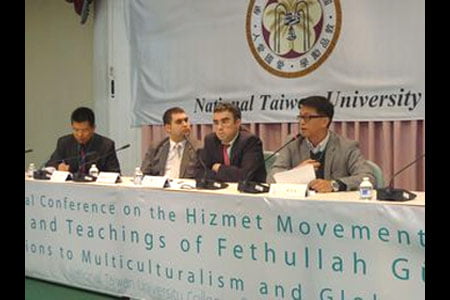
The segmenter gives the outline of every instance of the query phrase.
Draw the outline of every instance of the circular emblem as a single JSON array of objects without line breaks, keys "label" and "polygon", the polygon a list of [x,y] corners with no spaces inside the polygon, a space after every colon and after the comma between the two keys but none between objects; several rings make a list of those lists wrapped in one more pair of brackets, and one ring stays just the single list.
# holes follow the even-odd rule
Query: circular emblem
[{"label": "circular emblem", "polygon": [[261,66],[272,74],[282,77],[298,77],[306,75],[319,67],[331,53],[335,46],[340,33],[342,16],[340,0],[250,0],[246,21],[246,33],[249,46],[253,55]]}]

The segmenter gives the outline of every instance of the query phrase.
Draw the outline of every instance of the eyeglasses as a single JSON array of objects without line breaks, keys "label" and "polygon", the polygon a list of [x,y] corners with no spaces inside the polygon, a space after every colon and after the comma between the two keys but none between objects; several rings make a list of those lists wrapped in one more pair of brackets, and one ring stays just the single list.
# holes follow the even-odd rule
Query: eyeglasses
[{"label": "eyeglasses", "polygon": [[327,117],[328,116],[322,115],[297,115],[297,120],[299,121],[304,120],[305,122],[309,122],[311,119]]}]

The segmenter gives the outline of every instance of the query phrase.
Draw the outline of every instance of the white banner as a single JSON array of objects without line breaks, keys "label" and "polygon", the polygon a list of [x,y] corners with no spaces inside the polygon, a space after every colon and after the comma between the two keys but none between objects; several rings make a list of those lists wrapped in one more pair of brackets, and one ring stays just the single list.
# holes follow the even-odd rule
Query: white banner
[{"label": "white banner", "polygon": [[211,123],[213,109],[219,101],[233,101],[242,109],[244,122],[295,122],[299,99],[312,95],[325,95],[335,106],[335,120],[379,120],[424,119],[425,103],[424,69],[425,39],[425,1],[421,0],[345,0],[260,0],[238,1],[206,0],[186,1],[135,0],[129,2],[131,70],[132,74],[132,96],[135,125],[162,123],[161,113],[170,107],[181,106],[187,111],[194,123]]},{"label": "white banner", "polygon": [[424,207],[382,204],[279,199],[241,195],[214,194],[126,187],[106,187],[90,185],[26,181],[25,200],[25,247],[26,275],[111,294],[146,299],[327,299],[413,300],[425,298],[425,240]]}]

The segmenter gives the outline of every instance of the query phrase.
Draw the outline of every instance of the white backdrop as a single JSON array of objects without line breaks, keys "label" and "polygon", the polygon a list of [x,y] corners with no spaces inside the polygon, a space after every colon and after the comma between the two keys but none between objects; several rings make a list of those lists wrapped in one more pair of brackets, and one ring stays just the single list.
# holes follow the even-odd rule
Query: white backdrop
[{"label": "white backdrop", "polygon": [[[276,66],[277,55],[270,48],[270,44],[256,38],[254,46],[247,38],[246,30],[256,37],[267,4],[278,1],[229,1],[213,0],[181,1],[138,0],[129,2],[130,40],[132,83],[133,125],[161,124],[161,113],[169,107],[180,106],[186,109],[194,123],[210,123],[211,113],[216,102],[223,100],[239,101],[246,122],[292,122],[297,111],[297,101],[305,96],[316,94],[327,96],[336,105],[335,119],[340,121],[355,120],[384,120],[423,119],[425,106],[424,73],[424,0],[389,1],[351,0],[342,1],[310,0],[311,7],[322,7],[322,19],[316,33],[317,41],[304,55],[293,59],[284,59],[287,77],[290,62],[298,68],[299,59],[307,57],[313,63],[311,53],[315,51],[329,52],[320,65],[300,76],[288,78],[276,75],[264,69],[250,49],[261,45],[265,50],[261,51],[262,58],[273,55],[272,67]],[[335,48],[321,46],[322,38],[335,41]],[[288,6],[296,1],[278,0]],[[326,33],[327,25],[332,26],[330,33]],[[297,29],[297,39],[301,37],[301,32]],[[260,11],[259,15],[255,12],[258,5]]]}]

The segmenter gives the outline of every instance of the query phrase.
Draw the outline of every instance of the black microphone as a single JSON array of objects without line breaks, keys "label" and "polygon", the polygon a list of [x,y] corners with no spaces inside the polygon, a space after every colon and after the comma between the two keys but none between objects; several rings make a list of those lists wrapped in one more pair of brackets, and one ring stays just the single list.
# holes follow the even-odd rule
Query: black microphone
[{"label": "black microphone", "polygon": [[29,153],[33,151],[33,149],[29,148],[31,149],[25,149],[25,154]]},{"label": "black microphone", "polygon": [[[196,188],[201,189],[206,189],[213,190],[222,189],[228,187],[227,183],[217,181],[213,179],[207,178],[207,171],[208,169],[205,164],[201,157],[201,155],[198,150],[197,157],[203,169],[204,173],[202,178],[196,178]],[[191,142],[188,135],[186,133],[185,135],[185,139],[188,144],[194,149],[196,149],[195,148]]]},{"label": "black microphone", "polygon": [[301,137],[303,137],[301,133],[299,133],[294,136],[287,142],[274,152],[263,161],[266,162],[281,151],[281,150],[287,146],[292,142],[296,140]]},{"label": "black microphone", "polygon": [[80,171],[79,171],[81,167],[100,160],[101,159],[105,157],[106,157],[112,153],[120,151],[126,149],[130,147],[130,143],[116,149],[111,150],[96,158],[83,163],[79,165],[78,169],[79,170],[72,175],[72,180],[78,182],[91,182],[96,180],[96,178],[92,176],[80,173]]},{"label": "black microphone", "polygon": [[[49,180],[52,174],[44,168],[46,164],[51,164],[53,163],[67,161],[80,158],[80,157],[79,153],[78,155],[71,156],[60,159],[51,160],[43,163],[37,170],[33,172],[33,178],[36,179],[45,180]],[[86,153],[86,156],[95,154],[97,152],[95,151],[91,151]]]},{"label": "black microphone", "polygon": [[[249,171],[243,180],[238,182],[238,190],[242,192],[249,193],[265,193],[269,192],[270,188],[270,185],[265,183],[260,183],[254,182],[249,180],[257,170],[259,166],[258,164],[257,166]],[[279,148],[264,160],[264,164],[265,163],[277,154],[288,145],[299,138],[303,136],[299,132],[298,134],[294,136],[287,142]]]},{"label": "black microphone", "polygon": [[400,174],[409,167],[416,163],[418,161],[425,156],[425,152],[423,154],[419,156],[410,163],[405,166],[398,171],[393,175],[391,177],[391,181],[390,179],[388,187],[376,189],[377,193],[377,200],[398,201],[404,201],[413,200],[417,195],[404,189],[393,188],[393,180],[396,176]]}]

